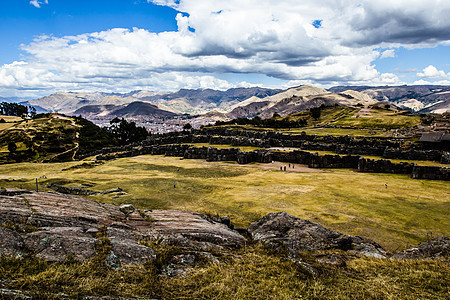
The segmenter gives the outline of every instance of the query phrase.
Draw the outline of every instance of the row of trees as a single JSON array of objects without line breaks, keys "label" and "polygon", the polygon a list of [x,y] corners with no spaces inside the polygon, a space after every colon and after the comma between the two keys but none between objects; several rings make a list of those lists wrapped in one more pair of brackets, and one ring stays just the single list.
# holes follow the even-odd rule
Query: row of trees
[{"label": "row of trees", "polygon": [[0,115],[15,116],[24,118],[28,116],[33,118],[36,114],[36,109],[32,106],[29,107],[27,106],[15,103],[1,102],[0,105]]},{"label": "row of trees", "polygon": [[105,129],[109,132],[118,140],[119,144],[124,145],[134,142],[142,141],[142,140],[146,139],[149,134],[145,127],[141,126],[137,126],[135,122],[131,121],[131,122],[126,121],[124,118],[120,119],[117,117],[110,121],[111,126]]},{"label": "row of trees", "polygon": [[239,118],[228,121],[218,121],[214,124],[217,126],[222,125],[251,125],[260,127],[279,128],[290,128],[303,127],[307,125],[307,119],[301,119],[293,121],[285,119],[277,119],[275,114],[274,117],[267,119],[263,119],[258,116],[251,119],[245,118]]}]

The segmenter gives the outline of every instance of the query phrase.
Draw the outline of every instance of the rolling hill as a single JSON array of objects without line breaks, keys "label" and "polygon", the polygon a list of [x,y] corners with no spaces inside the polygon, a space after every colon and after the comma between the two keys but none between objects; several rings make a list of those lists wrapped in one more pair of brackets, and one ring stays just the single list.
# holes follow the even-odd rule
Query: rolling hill
[{"label": "rolling hill", "polygon": [[139,122],[149,119],[165,119],[177,116],[181,114],[196,115],[202,115],[200,124],[207,124],[209,113],[219,113],[211,121],[219,119],[228,119],[259,116],[263,118],[271,117],[275,113],[286,115],[308,110],[315,107],[336,105],[353,106],[360,104],[364,106],[373,104],[380,100],[392,105],[415,112],[426,113],[441,113],[450,111],[450,86],[425,85],[423,86],[387,86],[381,87],[359,86],[340,86],[331,88],[327,90],[311,86],[301,86],[283,90],[257,87],[247,88],[236,88],[223,91],[208,89],[201,89],[197,90],[183,89],[173,93],[138,90],[123,94],[115,93],[75,93],[71,92],[57,93],[38,99],[21,102],[26,105],[32,105],[39,108],[38,112],[58,112],[70,115],[79,115],[103,123],[114,117],[127,117]]},{"label": "rolling hill", "polygon": [[85,119],[68,117],[60,114],[45,114],[29,120],[6,118],[6,126],[0,127],[0,163],[6,163],[27,161],[46,162],[55,162],[72,160],[77,154],[81,154],[96,150],[96,149],[116,145],[114,137],[105,130],[102,129]]},{"label": "rolling hill", "polygon": [[229,114],[230,118],[249,117],[258,116],[262,118],[269,118],[275,113],[282,115],[287,115],[298,112],[305,111],[311,108],[318,107],[322,105],[326,106],[339,105],[351,106],[359,104],[364,105],[373,104],[377,102],[368,96],[355,91],[346,91],[340,94],[333,93],[326,90],[310,86],[302,86],[293,88],[281,93],[261,99],[249,99],[236,106]]},{"label": "rolling hill", "polygon": [[331,88],[330,91],[337,93],[347,90],[354,90],[360,92],[369,96],[376,100],[390,102],[404,109],[407,109],[416,112],[429,112],[442,113],[450,110],[450,86],[426,85],[408,86],[390,86],[379,87],[357,86],[340,86]]}]

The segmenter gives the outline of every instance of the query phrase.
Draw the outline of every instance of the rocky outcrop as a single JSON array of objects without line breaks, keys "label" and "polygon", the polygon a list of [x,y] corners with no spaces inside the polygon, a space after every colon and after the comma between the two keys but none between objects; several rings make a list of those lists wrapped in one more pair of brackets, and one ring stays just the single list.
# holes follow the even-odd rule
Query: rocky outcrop
[{"label": "rocky outcrop", "polygon": [[37,257],[50,262],[64,262],[69,255],[80,261],[83,261],[94,256],[95,254],[95,247],[99,240],[95,238],[95,234],[91,234],[88,229],[81,227],[43,227],[40,231],[34,232],[23,236],[25,248],[37,256]]},{"label": "rocky outcrop", "polygon": [[253,239],[275,248],[280,249],[286,248],[292,256],[296,256],[298,251],[319,250],[338,249],[352,253],[380,258],[386,257],[386,252],[381,246],[370,240],[360,237],[347,235],[334,231],[328,229],[316,223],[310,221],[297,218],[285,212],[271,213],[265,216],[261,219],[251,224],[248,229]]},{"label": "rocky outcrop", "polygon": [[145,215],[151,219],[151,227],[142,228],[140,229],[145,235],[149,239],[167,244],[200,251],[221,250],[228,248],[237,248],[242,246],[245,242],[245,238],[237,232],[230,228],[231,224],[226,218],[221,220],[221,222],[214,221],[211,217],[202,214],[183,211],[171,210],[154,210],[150,211],[145,211]]},{"label": "rocky outcrop", "polygon": [[32,227],[32,232],[23,230],[19,231],[4,227],[0,227],[0,255],[22,256],[30,254],[51,262],[62,262],[69,256],[80,261],[88,259],[96,255],[97,248],[106,241],[111,246],[106,261],[111,268],[119,268],[123,265],[141,263],[155,259],[155,252],[151,247],[145,246],[140,242],[156,242],[180,247],[190,251],[198,251],[225,250],[231,247],[239,247],[244,244],[245,238],[232,229],[232,225],[228,218],[211,217],[197,213],[178,211],[141,211],[130,205],[123,205],[119,207],[87,199],[64,194],[43,192],[39,193],[29,192],[18,195],[9,196],[0,194],[0,224],[14,224],[13,228]]},{"label": "rocky outcrop", "polygon": [[[355,255],[361,255],[379,258],[388,257],[384,249],[373,241],[361,237],[347,235],[328,229],[316,223],[291,216],[285,212],[271,213],[250,225],[248,229],[235,229],[229,218],[184,211],[170,210],[140,210],[129,204],[118,207],[84,198],[64,194],[41,192],[29,192],[18,195],[0,195],[0,256],[21,257],[31,255],[50,262],[64,262],[68,257],[80,261],[100,256],[111,269],[119,269],[125,265],[145,263],[156,259],[155,245],[164,245],[178,250],[167,257],[162,273],[171,276],[183,275],[200,261],[218,261],[217,253],[227,255],[231,249],[242,247],[250,239],[264,244],[279,251],[286,251],[293,260],[314,276],[317,272],[314,267],[302,261],[300,251],[337,250],[348,252],[350,256],[339,253],[312,253],[318,263],[345,265],[345,261]],[[413,248],[394,254],[395,259],[436,259],[449,256],[450,240],[446,237],[440,237]]]},{"label": "rocky outcrop", "polygon": [[422,243],[415,247],[398,252],[393,254],[391,258],[396,259],[404,260],[413,259],[440,259],[445,258],[449,259],[450,253],[450,238],[443,236],[441,236]]}]

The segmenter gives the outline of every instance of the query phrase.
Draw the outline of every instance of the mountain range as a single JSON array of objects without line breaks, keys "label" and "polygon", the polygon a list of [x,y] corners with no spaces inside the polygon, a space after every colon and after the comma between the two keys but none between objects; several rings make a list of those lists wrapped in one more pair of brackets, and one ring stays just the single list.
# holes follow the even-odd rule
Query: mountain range
[{"label": "mountain range", "polygon": [[81,115],[90,119],[98,118],[109,119],[116,117],[155,119],[165,119],[183,115],[203,115],[203,118],[220,119],[259,116],[263,118],[271,117],[275,113],[285,115],[324,105],[328,106],[337,104],[349,106],[356,105],[367,105],[382,101],[392,104],[402,109],[423,113],[433,112],[442,113],[450,110],[450,86],[424,85],[422,86],[387,86],[381,87],[359,86],[339,86],[328,89],[324,89],[310,86],[301,86],[283,90],[257,87],[247,88],[237,88],[221,91],[209,89],[197,90],[183,89],[173,93],[168,93],[139,90],[123,94],[98,92],[90,93],[60,92],[38,99],[21,102],[23,104],[38,107],[40,111],[58,112],[70,115]]}]

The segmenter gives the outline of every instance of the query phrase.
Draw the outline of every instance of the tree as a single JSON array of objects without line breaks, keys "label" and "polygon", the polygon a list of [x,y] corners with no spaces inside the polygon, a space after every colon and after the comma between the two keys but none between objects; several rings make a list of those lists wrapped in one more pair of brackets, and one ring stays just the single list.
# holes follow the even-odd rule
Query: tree
[{"label": "tree", "polygon": [[312,108],[310,109],[310,113],[311,117],[315,120],[318,120],[320,118],[321,114],[321,108],[319,107],[315,107],[317,108]]},{"label": "tree", "polygon": [[35,107],[31,106],[30,105],[29,115],[32,119],[33,118],[36,116],[36,113],[37,115]]},{"label": "tree", "polygon": [[255,116],[251,121],[252,125],[254,125],[258,126],[262,124],[262,120],[261,117],[257,116]]},{"label": "tree", "polygon": [[184,123],[183,130],[188,130],[192,129],[192,125],[190,123],[186,123],[185,125]]},{"label": "tree", "polygon": [[[20,104],[15,103],[1,102],[0,105],[0,114],[2,114],[10,116],[16,116],[24,118],[25,117],[29,115],[29,112],[28,107]],[[34,107],[30,106],[30,115],[32,116],[36,114],[36,110]]]},{"label": "tree", "polygon": [[135,122],[128,122],[124,119],[119,119],[117,117],[110,121],[111,126],[107,129],[111,133],[119,140],[120,144],[125,145],[130,143],[144,140],[149,134],[145,127],[137,126]]},{"label": "tree", "polygon": [[8,150],[10,153],[10,154],[14,153],[17,149],[17,147],[15,143],[16,142],[11,141],[9,142],[8,143]]}]

